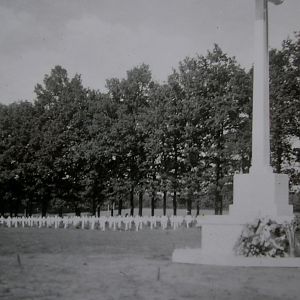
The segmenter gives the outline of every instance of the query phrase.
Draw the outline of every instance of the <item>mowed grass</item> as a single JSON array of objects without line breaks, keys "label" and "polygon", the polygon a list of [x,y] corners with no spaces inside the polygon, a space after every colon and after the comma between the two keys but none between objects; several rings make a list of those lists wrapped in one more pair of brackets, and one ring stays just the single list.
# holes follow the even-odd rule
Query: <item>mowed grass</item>
[{"label": "mowed grass", "polygon": [[72,229],[4,228],[0,228],[0,299],[68,299],[72,300],[87,299],[111,300],[116,299],[163,299],[244,299],[299,299],[300,270],[284,268],[242,268],[179,264],[171,263],[171,256],[174,248],[186,246],[195,247],[200,247],[200,232],[198,228],[173,230],[153,230],[147,229],[137,232],[133,231],[127,232]]}]

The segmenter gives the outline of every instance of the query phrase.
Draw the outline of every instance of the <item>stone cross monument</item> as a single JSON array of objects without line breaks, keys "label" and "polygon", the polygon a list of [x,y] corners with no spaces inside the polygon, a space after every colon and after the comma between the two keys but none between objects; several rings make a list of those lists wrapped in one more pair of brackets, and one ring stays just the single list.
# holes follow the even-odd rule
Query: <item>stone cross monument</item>
[{"label": "stone cross monument", "polygon": [[[289,189],[288,176],[284,174],[274,174],[270,164],[270,130],[269,107],[269,62],[268,39],[268,3],[281,4],[282,0],[255,0],[254,44],[254,63],[252,141],[252,160],[249,174],[235,174],[233,185],[233,203],[229,208],[229,215],[217,216],[201,216],[201,249],[175,249],[172,258],[174,262],[207,264],[253,266],[294,266],[295,261],[281,259],[281,261],[239,257],[234,255],[233,248],[242,231],[244,225],[249,222],[253,222],[257,217],[269,217],[275,219],[290,220],[293,215],[293,209],[288,203]],[[300,259],[296,262],[300,267]]]},{"label": "stone cross monument", "polygon": [[[235,175],[234,180],[234,188],[233,205],[230,206],[230,216],[246,218],[252,219],[259,216],[289,216],[293,214],[292,207],[288,205],[289,188],[288,183],[288,176],[283,174],[274,174],[270,165],[270,142],[269,89],[269,64],[268,29],[268,0],[261,0],[255,0],[254,52],[254,69],[253,92],[252,142],[252,160],[249,174]],[[281,4],[282,0],[269,0],[271,2],[275,4]]]}]

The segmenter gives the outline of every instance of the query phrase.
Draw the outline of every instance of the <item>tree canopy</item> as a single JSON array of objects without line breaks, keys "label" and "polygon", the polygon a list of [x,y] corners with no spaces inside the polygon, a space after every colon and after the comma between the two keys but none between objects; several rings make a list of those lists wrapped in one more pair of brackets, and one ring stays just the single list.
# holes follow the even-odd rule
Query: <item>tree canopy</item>
[{"label": "tree canopy", "polygon": [[[217,45],[205,54],[185,58],[163,84],[153,81],[150,67],[144,63],[128,71],[125,78],[111,78],[106,81],[107,92],[96,91],[83,86],[81,76],[77,74],[71,78],[63,67],[55,66],[35,88],[36,97],[33,102],[22,101],[0,106],[0,214],[37,213],[62,213],[72,211],[78,215],[85,210],[95,215],[102,209],[115,207],[121,215],[123,208],[129,208],[132,216],[136,206],[141,214],[144,206],[150,206],[152,216],[156,207],[162,207],[165,215],[167,207],[172,207],[175,216],[178,207],[183,208],[190,214],[193,208],[207,207],[214,208],[216,214],[222,214],[232,199],[232,179],[235,172],[248,172],[251,159],[252,69],[247,71],[240,66],[234,58],[228,55]],[[300,175],[295,163],[299,158],[298,150],[293,148],[293,138],[300,138],[300,35],[296,34],[294,38],[283,41],[281,49],[271,49],[270,56],[271,151],[274,171],[290,173],[292,186],[299,185]]]}]

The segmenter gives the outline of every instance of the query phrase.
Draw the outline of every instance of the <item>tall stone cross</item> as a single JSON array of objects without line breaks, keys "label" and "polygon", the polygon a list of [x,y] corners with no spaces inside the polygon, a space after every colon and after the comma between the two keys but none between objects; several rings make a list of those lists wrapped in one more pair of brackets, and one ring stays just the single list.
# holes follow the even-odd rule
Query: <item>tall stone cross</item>
[{"label": "tall stone cross", "polygon": [[282,0],[255,0],[254,45],[254,69],[253,92],[252,136],[252,157],[251,166],[249,174],[240,174],[234,176],[233,205],[230,206],[229,213],[232,217],[247,218],[252,219],[259,216],[289,216],[293,214],[293,209],[288,203],[289,193],[288,176],[284,174],[274,174],[270,164],[270,134],[269,79],[269,60],[268,37],[268,2],[278,5],[282,3]]},{"label": "tall stone cross", "polygon": [[[254,71],[253,94],[253,109],[252,132],[252,164],[251,171],[256,172],[272,172],[270,165],[270,128],[269,105],[269,67],[268,32],[268,0],[255,0],[255,19],[254,38],[255,42],[254,49]],[[284,1],[278,0],[271,0],[269,1],[275,4],[280,4]]]},{"label": "tall stone cross", "polygon": [[[172,258],[173,262],[205,264],[214,265],[255,266],[289,266],[300,265],[300,261],[282,261],[282,257],[278,260],[245,258],[236,257],[232,251],[241,233],[245,223],[252,222],[258,217],[269,217],[276,220],[290,220],[293,216],[293,208],[288,203],[289,188],[287,175],[273,173],[270,163],[270,131],[269,108],[269,65],[268,42],[268,0],[255,0],[255,53],[253,95],[253,120],[252,143],[252,165],[249,174],[235,174],[233,185],[233,203],[229,209],[229,215],[218,216],[203,216],[198,222],[201,226],[201,248],[191,249],[175,249]],[[281,0],[269,0],[275,4],[281,4]]]}]

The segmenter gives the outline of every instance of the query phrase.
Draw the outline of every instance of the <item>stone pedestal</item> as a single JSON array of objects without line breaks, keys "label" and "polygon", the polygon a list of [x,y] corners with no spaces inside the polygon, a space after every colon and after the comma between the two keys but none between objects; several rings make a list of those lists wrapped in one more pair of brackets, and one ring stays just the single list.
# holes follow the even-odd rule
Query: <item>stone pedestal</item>
[{"label": "stone pedestal", "polygon": [[229,209],[229,215],[234,218],[242,218],[244,222],[251,221],[258,217],[270,216],[277,217],[293,216],[293,207],[289,203],[289,180],[288,175],[261,171],[259,172],[250,172],[250,174],[239,174],[234,176],[233,191],[233,203]]},{"label": "stone pedestal", "polygon": [[229,209],[229,215],[219,216],[203,216],[199,224],[201,227],[201,235],[199,231],[199,238],[201,238],[201,248],[195,249],[176,249],[173,254],[172,258],[173,262],[215,265],[246,266],[260,266],[269,267],[273,266],[282,267],[300,267],[300,258],[275,259],[257,258],[253,257],[249,258],[234,256],[234,247],[246,223],[252,222],[259,217],[264,217],[268,216],[280,222],[289,221],[293,218],[293,210],[292,206],[288,204],[288,181],[288,176],[284,174],[276,174],[266,171],[261,170],[261,172],[255,173],[236,175],[234,177],[234,196],[233,203]]},{"label": "stone pedestal", "polygon": [[176,249],[173,253],[172,258],[173,262],[184,263],[196,264],[207,265],[224,266],[247,267],[279,267],[300,268],[300,258],[279,258],[279,259],[268,257],[264,258],[260,257],[247,257],[235,256],[231,254],[216,255],[215,253],[203,253],[201,249]]},{"label": "stone pedestal", "polygon": [[[300,258],[298,257],[279,258],[263,257],[247,257],[235,255],[234,248],[239,238],[243,228],[246,223],[245,218],[239,215],[235,216],[228,215],[224,216],[204,216],[200,222],[201,230],[201,234],[199,228],[199,240],[201,237],[201,248],[191,248],[187,247],[182,249],[175,249],[172,256],[172,261],[178,263],[200,264],[205,265],[229,266],[252,267],[300,267]],[[282,217],[275,218],[280,221],[289,221],[294,217],[290,216]],[[250,220],[254,221],[255,218]]]},{"label": "stone pedestal", "polygon": [[199,224],[201,227],[201,253],[207,255],[212,255],[216,256],[232,254],[233,248],[241,233],[245,222],[241,219],[233,218],[228,215],[220,216],[216,216],[204,216]]},{"label": "stone pedestal", "polygon": [[233,257],[233,252],[234,246],[240,236],[243,226],[243,221],[233,220],[229,215],[221,216],[213,216],[203,216],[198,224],[201,226],[201,234],[199,228],[199,239],[201,236],[201,248],[189,249],[190,248],[182,249],[176,249],[173,253],[172,258],[173,262],[203,264],[224,264],[224,260],[228,260],[228,257]]}]

